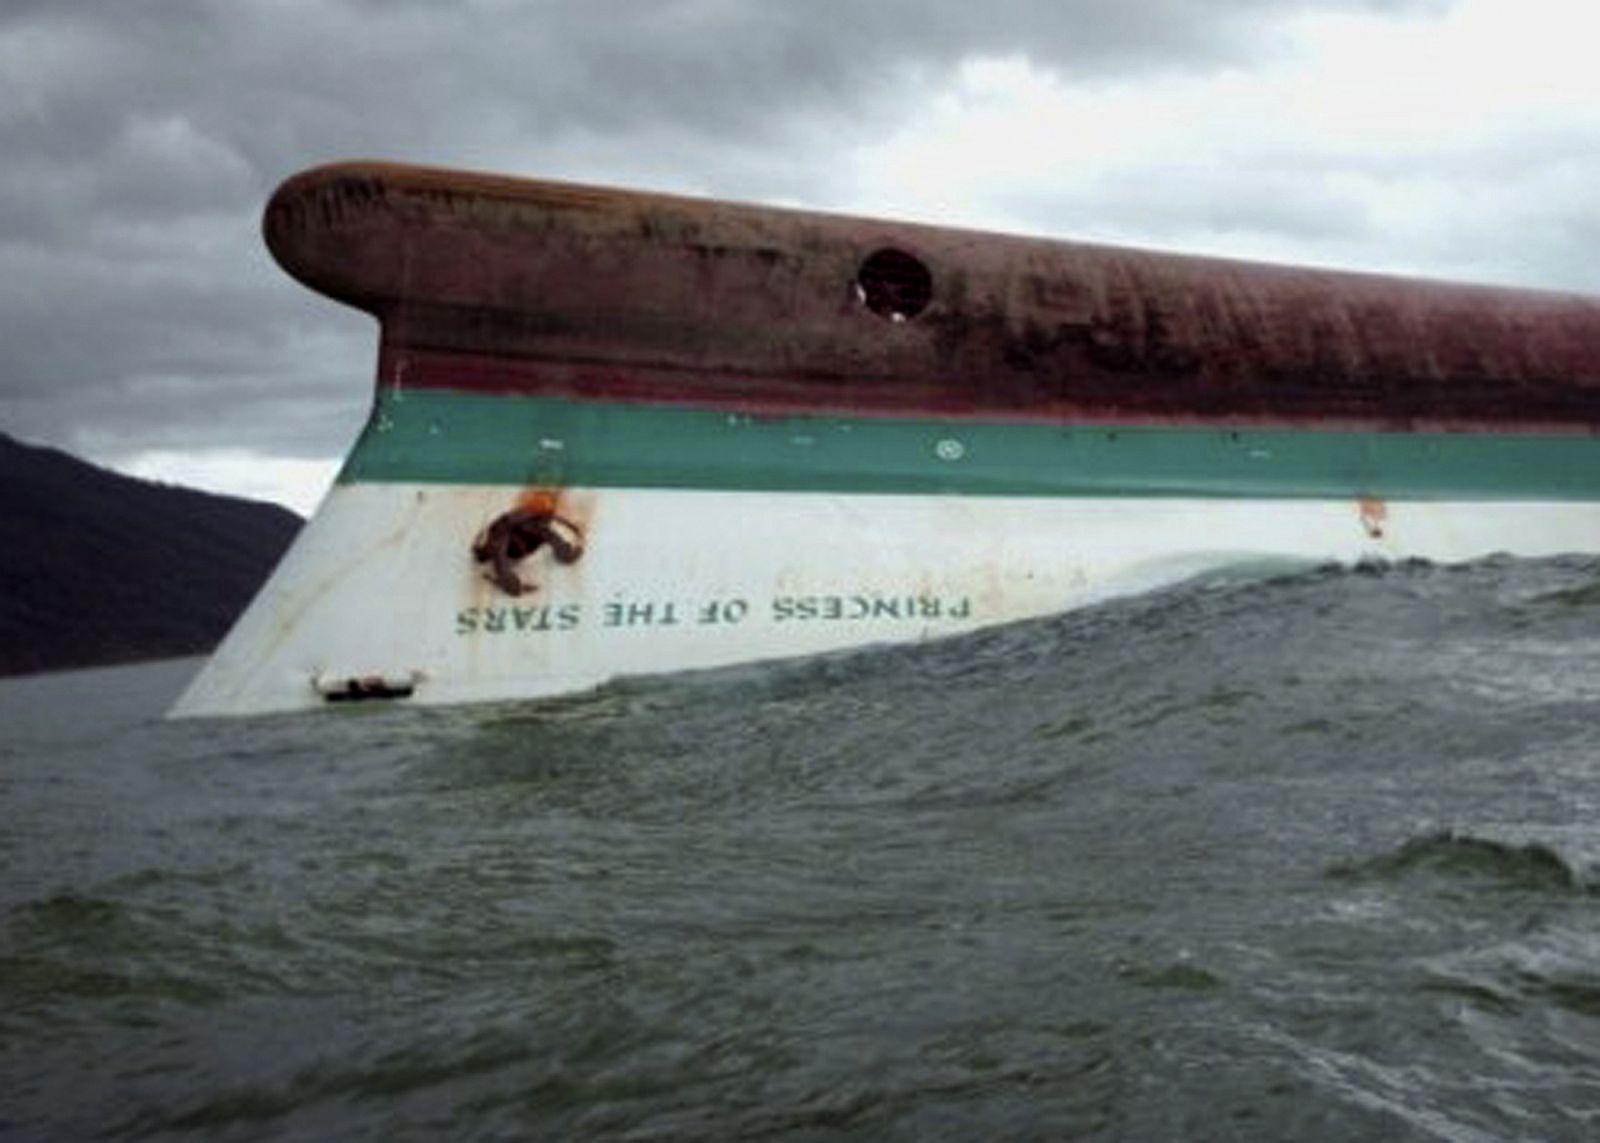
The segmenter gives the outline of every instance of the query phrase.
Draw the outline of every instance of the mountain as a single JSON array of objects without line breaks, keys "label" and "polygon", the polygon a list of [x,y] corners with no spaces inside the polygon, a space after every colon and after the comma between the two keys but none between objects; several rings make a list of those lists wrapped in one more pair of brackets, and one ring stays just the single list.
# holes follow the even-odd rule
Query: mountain
[{"label": "mountain", "polygon": [[101,469],[56,450],[29,445],[0,433],[0,675],[204,653],[216,644],[271,571],[303,522],[283,507],[146,482]]}]

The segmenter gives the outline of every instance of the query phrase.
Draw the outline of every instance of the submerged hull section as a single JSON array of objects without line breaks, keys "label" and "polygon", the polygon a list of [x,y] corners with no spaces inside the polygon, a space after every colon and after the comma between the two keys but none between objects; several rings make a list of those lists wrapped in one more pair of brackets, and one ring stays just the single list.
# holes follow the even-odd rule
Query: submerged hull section
[{"label": "submerged hull section", "polygon": [[267,241],[286,269],[316,289],[375,314],[382,326],[374,413],[328,498],[256,601],[177,705],[179,715],[242,714],[379,698],[443,703],[555,695],[631,675],[696,669],[945,635],[1062,610],[1221,568],[1416,557],[1442,561],[1600,550],[1600,304],[1592,299],[1260,266],[369,164],[310,171],[284,185],[267,211]]}]

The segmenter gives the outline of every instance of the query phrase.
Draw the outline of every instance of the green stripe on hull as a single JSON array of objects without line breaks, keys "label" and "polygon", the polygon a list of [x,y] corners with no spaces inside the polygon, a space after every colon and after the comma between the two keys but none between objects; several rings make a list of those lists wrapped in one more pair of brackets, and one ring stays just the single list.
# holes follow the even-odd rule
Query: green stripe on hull
[{"label": "green stripe on hull", "polygon": [[340,476],[343,481],[964,495],[1310,498],[1361,496],[1427,500],[1600,500],[1600,437],[1556,434],[1396,433],[1193,428],[1069,427],[1038,424],[810,416],[760,417],[714,410],[428,390],[381,391],[373,416]]}]

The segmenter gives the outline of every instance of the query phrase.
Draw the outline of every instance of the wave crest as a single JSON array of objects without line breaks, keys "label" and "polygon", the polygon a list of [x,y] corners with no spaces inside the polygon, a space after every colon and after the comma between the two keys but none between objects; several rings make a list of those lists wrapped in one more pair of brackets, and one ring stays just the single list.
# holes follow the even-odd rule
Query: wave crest
[{"label": "wave crest", "polygon": [[1332,878],[1356,881],[1391,881],[1422,874],[1458,880],[1474,880],[1514,889],[1592,893],[1599,889],[1592,864],[1565,853],[1546,841],[1502,839],[1446,828],[1406,841],[1396,848],[1376,857],[1333,865],[1326,872]]}]

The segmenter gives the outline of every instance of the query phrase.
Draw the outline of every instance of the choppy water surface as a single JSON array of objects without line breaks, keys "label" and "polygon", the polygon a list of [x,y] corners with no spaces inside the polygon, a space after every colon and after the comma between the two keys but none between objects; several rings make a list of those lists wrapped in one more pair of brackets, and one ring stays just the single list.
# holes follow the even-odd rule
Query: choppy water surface
[{"label": "choppy water surface", "polygon": [[1594,1139],[1600,1122],[1600,563],[1492,561],[1454,570],[1410,565],[1245,583],[1209,582],[945,643],[683,679],[635,682],[571,701],[448,711],[343,709],[305,717],[171,724],[158,717],[194,663],[7,681],[0,692],[0,1135],[8,1138],[597,1138]]}]

